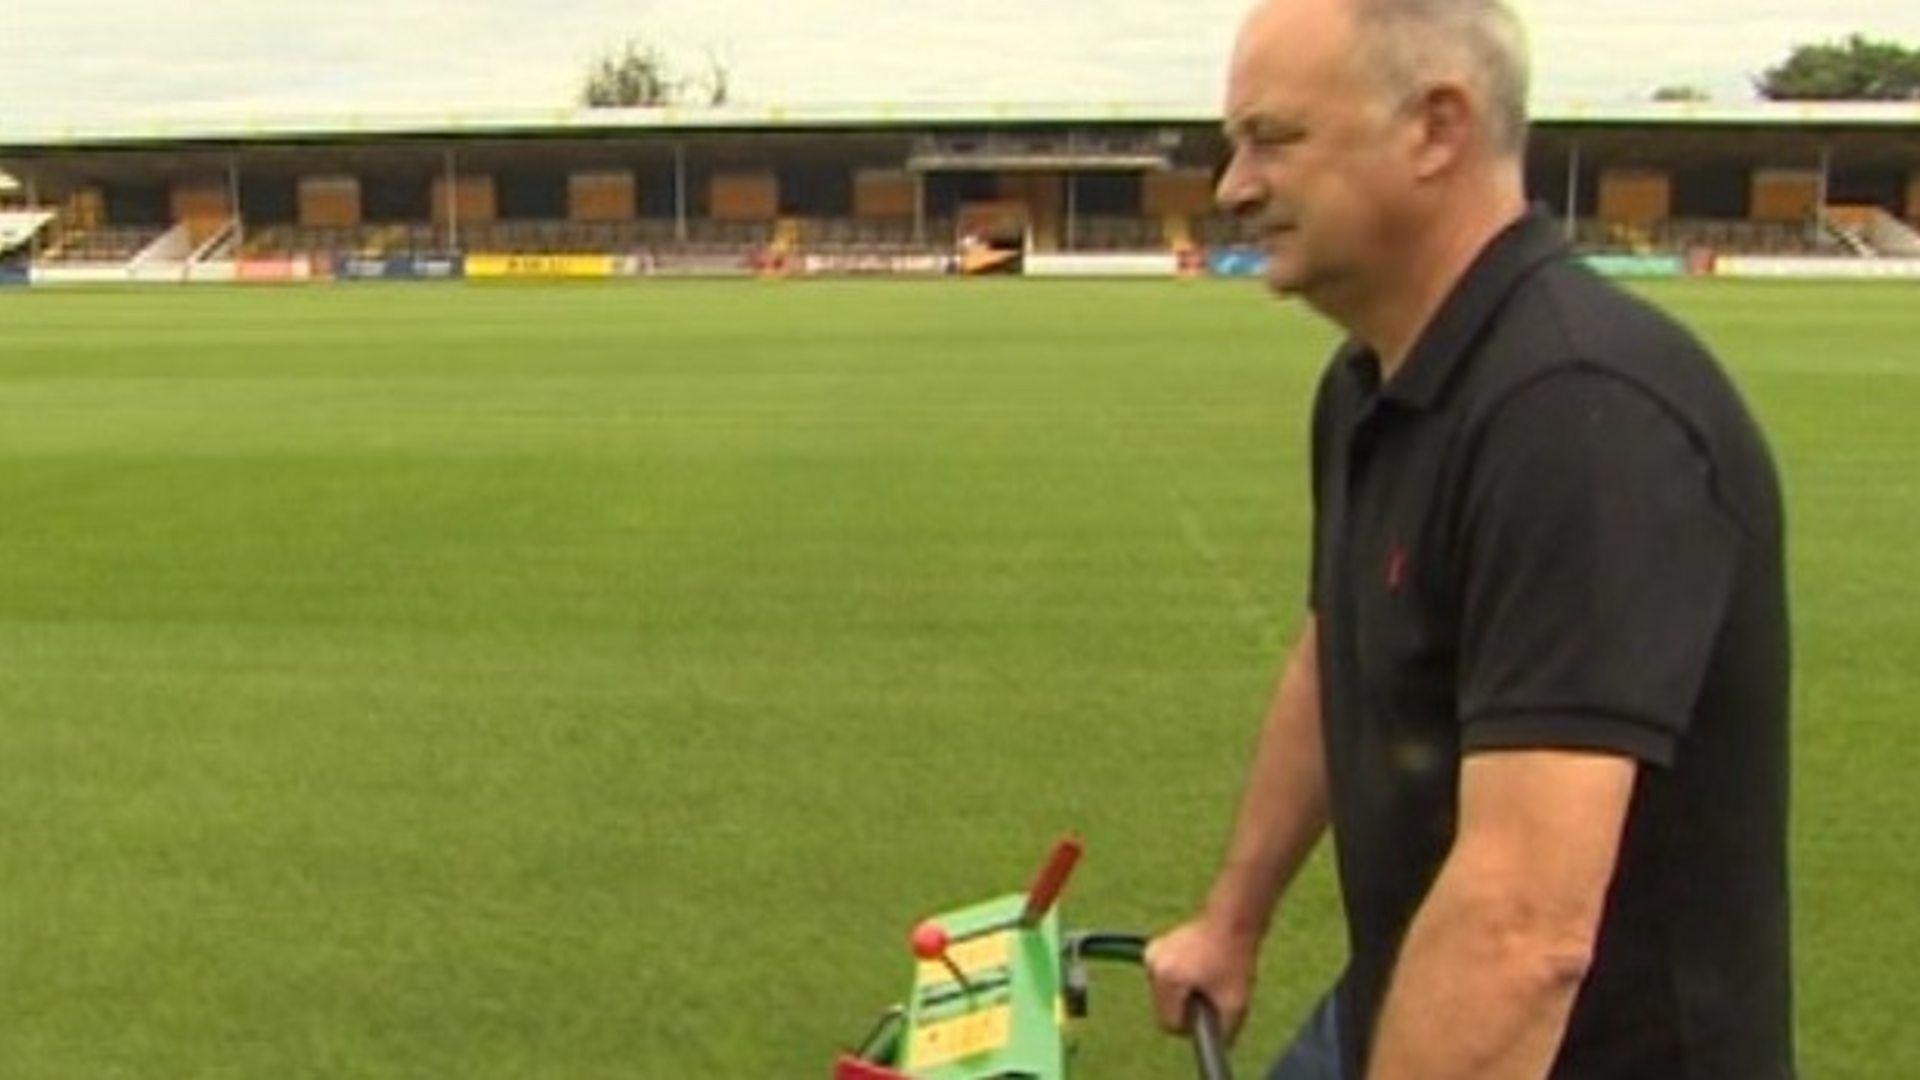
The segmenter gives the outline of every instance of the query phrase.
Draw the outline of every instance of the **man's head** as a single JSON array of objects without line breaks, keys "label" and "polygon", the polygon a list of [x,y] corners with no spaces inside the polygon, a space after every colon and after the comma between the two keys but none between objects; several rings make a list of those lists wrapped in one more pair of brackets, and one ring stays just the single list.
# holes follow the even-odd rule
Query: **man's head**
[{"label": "man's head", "polygon": [[1234,153],[1216,192],[1222,207],[1255,221],[1271,248],[1270,285],[1336,307],[1371,288],[1432,229],[1518,183],[1526,135],[1527,53],[1520,25],[1503,0],[1267,0],[1249,16],[1237,44],[1228,79],[1225,122]]}]

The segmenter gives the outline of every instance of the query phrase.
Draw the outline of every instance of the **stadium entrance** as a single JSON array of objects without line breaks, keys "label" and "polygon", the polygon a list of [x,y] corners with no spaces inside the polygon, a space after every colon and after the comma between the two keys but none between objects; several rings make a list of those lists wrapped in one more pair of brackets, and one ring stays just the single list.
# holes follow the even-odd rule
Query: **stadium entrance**
[{"label": "stadium entrance", "polygon": [[1015,199],[965,204],[959,212],[957,243],[961,272],[971,275],[996,274],[1018,274],[1023,271],[1026,254],[1033,241],[1028,205]]}]

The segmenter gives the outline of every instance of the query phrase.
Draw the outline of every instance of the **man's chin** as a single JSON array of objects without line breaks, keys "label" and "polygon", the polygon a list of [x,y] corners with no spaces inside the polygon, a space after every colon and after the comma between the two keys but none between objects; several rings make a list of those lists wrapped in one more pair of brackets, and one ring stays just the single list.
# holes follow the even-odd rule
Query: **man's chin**
[{"label": "man's chin", "polygon": [[1287,242],[1291,234],[1283,233],[1271,238],[1267,251],[1268,263],[1266,282],[1269,290],[1279,296],[1292,296],[1298,294],[1304,282],[1303,268],[1300,264],[1297,251]]},{"label": "man's chin", "polygon": [[1289,298],[1299,295],[1304,284],[1300,275],[1292,268],[1276,262],[1271,264],[1265,279],[1268,290],[1278,297]]}]

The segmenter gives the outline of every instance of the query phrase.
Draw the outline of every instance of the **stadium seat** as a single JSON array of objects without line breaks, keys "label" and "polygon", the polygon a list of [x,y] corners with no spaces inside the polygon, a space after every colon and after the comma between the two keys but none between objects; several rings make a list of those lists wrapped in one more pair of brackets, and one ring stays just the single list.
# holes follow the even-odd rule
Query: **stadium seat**
[{"label": "stadium seat", "polygon": [[1841,250],[1836,240],[1822,234],[1809,223],[1674,218],[1641,226],[1627,226],[1590,219],[1578,220],[1575,230],[1575,249],[1589,253],[1620,254],[1680,254],[1699,249],[1738,255],[1790,255],[1835,254]]}]

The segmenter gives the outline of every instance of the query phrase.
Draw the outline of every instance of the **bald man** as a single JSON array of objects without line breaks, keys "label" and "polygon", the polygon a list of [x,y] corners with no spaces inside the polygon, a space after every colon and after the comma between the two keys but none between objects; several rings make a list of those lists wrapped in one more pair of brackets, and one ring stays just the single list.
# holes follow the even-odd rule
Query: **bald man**
[{"label": "bald man", "polygon": [[1232,153],[1217,199],[1257,226],[1269,249],[1271,289],[1303,300],[1350,335],[1323,377],[1313,419],[1314,548],[1309,610],[1257,742],[1229,849],[1198,913],[1153,942],[1147,955],[1157,1013],[1178,1031],[1189,995],[1208,994],[1234,1031],[1247,1012],[1261,943],[1294,876],[1330,826],[1348,928],[1349,965],[1269,1075],[1302,1078],[1770,1078],[1792,1076],[1786,859],[1788,645],[1778,485],[1767,447],[1732,386],[1693,336],[1569,258],[1555,226],[1528,213],[1523,186],[1528,60],[1518,22],[1499,0],[1270,0],[1249,16],[1232,57],[1225,112]]}]

